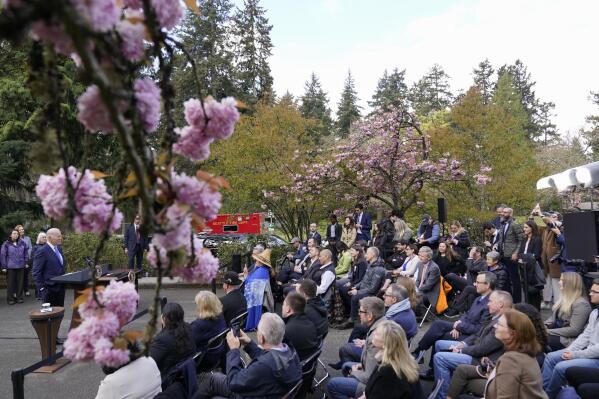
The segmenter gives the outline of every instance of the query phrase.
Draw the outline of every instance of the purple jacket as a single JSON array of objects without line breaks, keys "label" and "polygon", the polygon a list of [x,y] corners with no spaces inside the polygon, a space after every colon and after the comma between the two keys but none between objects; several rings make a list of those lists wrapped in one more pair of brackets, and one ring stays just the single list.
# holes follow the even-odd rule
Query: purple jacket
[{"label": "purple jacket", "polygon": [[8,240],[2,244],[0,252],[0,264],[2,269],[16,269],[25,268],[28,261],[28,249],[26,244],[22,240],[18,240],[16,245],[13,245],[12,241]]}]

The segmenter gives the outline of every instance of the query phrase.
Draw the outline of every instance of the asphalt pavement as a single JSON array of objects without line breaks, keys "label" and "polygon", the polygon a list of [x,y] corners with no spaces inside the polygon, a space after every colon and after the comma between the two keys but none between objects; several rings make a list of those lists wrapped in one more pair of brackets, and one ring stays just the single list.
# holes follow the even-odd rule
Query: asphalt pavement
[{"label": "asphalt pavement", "polygon": [[[27,367],[41,360],[41,351],[35,332],[28,318],[29,311],[40,309],[41,303],[32,296],[25,298],[24,304],[7,305],[5,300],[0,300],[0,398],[12,398],[11,370]],[[53,374],[28,374],[25,378],[25,399],[46,399],[95,398],[100,381],[105,377],[98,364],[90,363],[71,363]],[[174,287],[163,289],[162,294],[171,302],[179,302],[185,311],[187,321],[194,321],[195,309],[194,296],[201,288]],[[338,361],[338,348],[347,341],[350,330],[340,331],[331,329],[327,337],[321,358],[324,364]],[[59,338],[66,338],[71,317],[72,292],[67,291],[65,307],[65,316],[60,329]],[[147,308],[154,291],[149,288],[140,288],[141,298],[138,311]],[[149,316],[145,316],[127,325],[126,329],[143,330],[144,326],[149,321]],[[311,397],[320,399],[323,392],[319,390]],[[0,298],[5,298],[6,292],[3,288],[0,292]],[[317,376],[323,374],[320,369]],[[337,371],[331,375],[340,375]],[[216,293],[222,296],[222,291]]]}]

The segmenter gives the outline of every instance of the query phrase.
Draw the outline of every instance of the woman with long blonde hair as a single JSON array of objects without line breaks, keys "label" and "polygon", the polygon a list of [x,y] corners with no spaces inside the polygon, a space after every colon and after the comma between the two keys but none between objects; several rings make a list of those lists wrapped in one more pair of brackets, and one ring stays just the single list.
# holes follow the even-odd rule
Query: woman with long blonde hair
[{"label": "woman with long blonde hair", "polygon": [[379,350],[375,356],[380,363],[369,379],[361,399],[416,399],[425,398],[419,380],[419,365],[410,353],[405,333],[401,326],[391,321],[384,321],[375,330],[372,343]]},{"label": "woman with long blonde hair", "polygon": [[587,298],[583,281],[581,276],[575,272],[562,272],[559,282],[560,292],[560,298],[555,304],[552,309],[552,316],[544,323],[547,325],[549,337],[548,343],[552,351],[560,350],[566,347],[578,337],[584,329],[591,311],[592,310]]}]

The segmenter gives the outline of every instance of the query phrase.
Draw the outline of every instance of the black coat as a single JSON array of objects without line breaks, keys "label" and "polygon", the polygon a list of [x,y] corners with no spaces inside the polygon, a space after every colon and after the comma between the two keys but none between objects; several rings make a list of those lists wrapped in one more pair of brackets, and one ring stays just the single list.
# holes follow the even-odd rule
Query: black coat
[{"label": "black coat", "polygon": [[293,314],[286,319],[284,342],[293,347],[301,360],[307,358],[317,350],[320,342],[320,337],[318,334],[315,326],[305,313],[299,313],[297,314]]},{"label": "black coat", "polygon": [[[187,338],[186,340],[179,339],[178,341],[174,334],[174,330],[166,330],[164,329],[153,338],[150,348],[150,355],[156,363],[162,375],[166,375],[169,369],[188,357],[193,355],[195,352],[195,345],[191,335],[191,329],[187,322],[185,327]],[[177,351],[177,340],[181,346]]]},{"label": "black coat", "polygon": [[366,397],[369,399],[424,399],[425,397],[419,381],[412,383],[407,382],[404,377],[398,377],[391,366],[386,365],[384,366],[379,366],[372,374],[368,380],[365,390]]},{"label": "black coat", "polygon": [[[542,243],[541,237],[537,235],[531,237],[531,240],[528,246],[526,254],[533,254],[536,260],[540,262],[541,261]],[[518,254],[524,254],[524,252],[527,240],[526,238],[523,238],[520,244]]]},{"label": "black coat", "polygon": [[389,270],[394,270],[402,266],[407,256],[404,252],[393,252],[385,261],[386,268]]},{"label": "black coat", "polygon": [[359,283],[360,283],[364,276],[369,265],[365,259],[362,259],[357,262],[353,262],[350,270],[351,274],[350,279],[351,285],[354,286]]},{"label": "black coat", "polygon": [[395,234],[395,227],[393,223],[390,219],[386,218],[381,222],[377,224],[377,231],[376,235],[374,239],[374,244],[379,250],[381,256],[384,256],[387,250],[392,247]]},{"label": "black coat", "polygon": [[[330,224],[327,226],[326,233],[326,238],[330,245],[340,241],[341,240],[342,230],[342,226],[338,223],[337,222],[334,226]],[[335,235],[335,237],[330,236],[334,227]]]},{"label": "black coat", "polygon": [[511,286],[511,281],[506,267],[502,264],[500,262],[494,270],[490,270],[496,275],[497,279],[495,286],[495,290],[501,290],[506,291],[512,293]]},{"label": "black coat", "polygon": [[487,357],[494,362],[504,353],[503,343],[495,337],[495,326],[497,323],[499,318],[493,319],[489,319],[482,329],[476,334],[469,336],[463,340],[468,345],[462,349],[462,353],[474,357],[473,362],[479,364],[481,357]]},{"label": "black coat", "polygon": [[[124,239],[124,248],[128,250],[130,256],[135,253],[136,248],[142,251],[149,249],[149,241],[148,236],[140,233],[140,238],[138,242],[134,224],[130,224],[127,228],[125,232]],[[136,245],[139,244],[139,247]]]},{"label": "black coat", "polygon": [[326,306],[324,302],[320,297],[315,297],[317,298],[308,299],[306,304],[305,311],[306,316],[310,319],[315,326],[319,337],[325,336],[328,332],[328,312]]},{"label": "black coat", "polygon": [[247,310],[247,302],[242,289],[236,289],[219,298],[223,306],[223,313],[225,320],[226,324],[229,325],[231,320]]}]

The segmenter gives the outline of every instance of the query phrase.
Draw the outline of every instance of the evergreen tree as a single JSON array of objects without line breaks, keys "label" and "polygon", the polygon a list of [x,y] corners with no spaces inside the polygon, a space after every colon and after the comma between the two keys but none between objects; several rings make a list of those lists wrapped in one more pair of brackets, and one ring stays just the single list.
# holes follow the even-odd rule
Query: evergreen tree
[{"label": "evergreen tree", "polygon": [[300,110],[303,117],[314,119],[319,123],[312,129],[310,129],[310,133],[316,143],[320,142],[320,137],[328,135],[331,131],[332,127],[331,111],[328,105],[328,100],[327,95],[323,90],[319,81],[315,73],[312,73],[310,80],[305,83],[305,90],[304,94],[301,98],[301,103]]},{"label": "evergreen tree", "polygon": [[508,72],[503,72],[499,77],[493,94],[492,103],[508,115],[516,122],[512,123],[515,127],[518,123],[520,129],[525,131],[528,121],[528,117],[526,111],[523,107],[522,102],[521,93],[516,84],[512,75]]},{"label": "evergreen tree", "polygon": [[337,113],[337,132],[343,137],[347,136],[350,130],[352,123],[359,119],[361,115],[360,111],[361,107],[357,104],[359,99],[358,99],[354,81],[350,70],[348,73],[338,106]]},{"label": "evergreen tree", "polygon": [[[232,5],[231,0],[200,0],[199,7],[202,11],[200,15],[191,12],[187,14],[180,30],[180,35],[184,46],[194,60],[197,68],[197,75],[201,86],[202,96],[210,95],[217,99],[227,96],[238,96],[235,90],[234,55],[231,49],[230,35],[228,27]],[[188,63],[187,58],[181,55],[178,64],[174,79],[178,97],[180,103],[185,99],[198,97],[197,88],[192,68]]]},{"label": "evergreen tree", "polygon": [[278,99],[277,104],[289,106],[297,109],[298,108],[298,104],[296,98],[288,91],[286,91],[286,93]]},{"label": "evergreen tree", "polygon": [[405,82],[405,70],[399,71],[396,67],[390,75],[389,75],[386,69],[384,72],[383,77],[380,78],[376,89],[371,101],[368,102],[371,107],[376,111],[380,110],[385,111],[389,111],[390,109],[407,108],[409,104],[408,97],[408,88]]},{"label": "evergreen tree", "polygon": [[492,81],[492,77],[495,72],[491,64],[488,59],[486,59],[478,64],[478,69],[474,68],[473,72],[473,76],[474,84],[479,88],[484,104],[489,104],[491,100],[493,92],[494,83]]},{"label": "evergreen tree", "polygon": [[[589,144],[587,148],[591,150],[592,154],[592,161],[599,161],[599,115],[591,115],[586,117],[586,121],[589,126],[581,131],[581,135],[586,143]],[[590,99],[595,105],[599,106],[599,92],[591,92]]]},{"label": "evergreen tree", "polygon": [[504,65],[499,69],[498,74],[501,75],[508,71],[513,78],[515,86],[520,93],[522,105],[527,115],[527,124],[525,128],[529,139],[532,140],[543,140],[545,143],[556,138],[557,134],[556,126],[551,121],[552,114],[555,104],[551,102],[543,102],[538,99],[534,90],[534,85],[537,84],[533,80],[525,65],[520,60],[516,60],[513,65]]},{"label": "evergreen tree", "polygon": [[438,111],[445,110],[453,101],[453,95],[450,90],[449,77],[440,65],[436,64],[429,70],[429,72],[413,85],[410,90],[410,100],[417,114],[421,116],[426,116]]},{"label": "evergreen tree", "polygon": [[271,51],[273,46],[270,37],[272,26],[268,24],[268,20],[265,15],[265,9],[259,6],[259,0],[244,0],[244,9],[238,9],[233,18],[232,31],[235,37],[235,62],[237,73],[238,97],[250,104],[254,104],[259,101],[267,103],[273,103],[275,98],[273,87],[273,80],[268,60],[272,53]]}]

